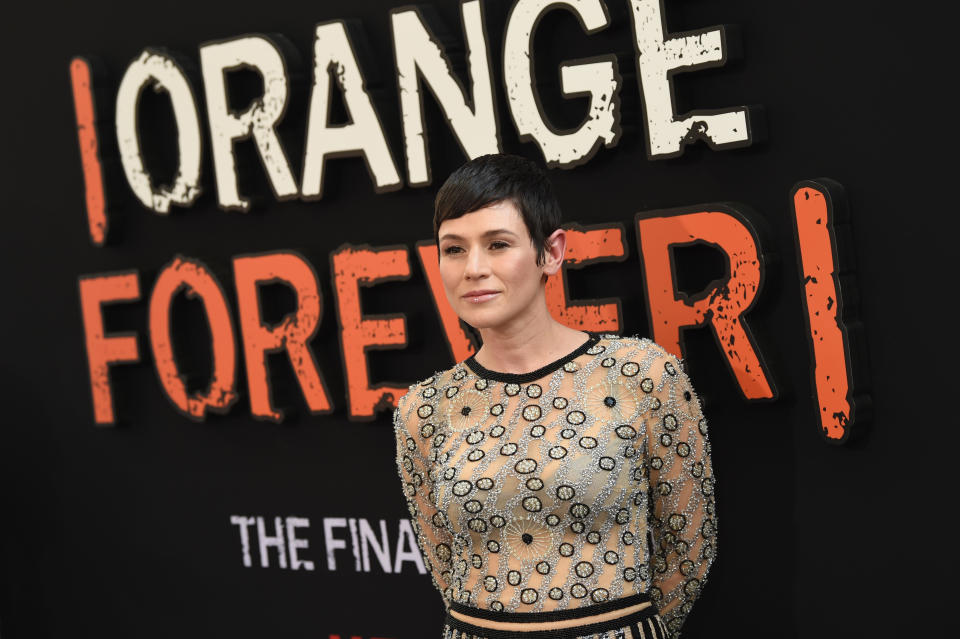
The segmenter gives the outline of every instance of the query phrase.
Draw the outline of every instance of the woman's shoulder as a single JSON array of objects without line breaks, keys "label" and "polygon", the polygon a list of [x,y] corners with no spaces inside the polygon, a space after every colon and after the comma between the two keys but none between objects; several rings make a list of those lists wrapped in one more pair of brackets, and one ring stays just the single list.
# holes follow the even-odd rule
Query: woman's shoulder
[{"label": "woman's shoulder", "polygon": [[435,420],[443,410],[442,402],[449,388],[460,384],[459,380],[467,376],[467,368],[460,362],[448,368],[437,371],[410,384],[406,393],[397,400],[393,415],[393,424],[398,437],[423,437],[423,428],[436,428]]},{"label": "woman's shoulder", "polygon": [[684,365],[682,359],[648,337],[637,334],[623,336],[619,334],[602,333],[598,344],[604,346],[601,357],[614,357],[618,360],[635,362],[638,366],[638,370],[682,369]]},{"label": "woman's shoulder", "polygon": [[613,333],[599,333],[600,343],[604,346],[606,352],[620,352],[625,355],[629,354],[647,352],[658,355],[667,352],[664,348],[649,338],[640,334],[624,335]]},{"label": "woman's shoulder", "polygon": [[434,403],[438,399],[439,391],[446,387],[465,368],[461,362],[446,369],[437,371],[410,384],[406,393],[398,399],[395,412],[399,417],[404,418],[411,408],[426,403]]}]

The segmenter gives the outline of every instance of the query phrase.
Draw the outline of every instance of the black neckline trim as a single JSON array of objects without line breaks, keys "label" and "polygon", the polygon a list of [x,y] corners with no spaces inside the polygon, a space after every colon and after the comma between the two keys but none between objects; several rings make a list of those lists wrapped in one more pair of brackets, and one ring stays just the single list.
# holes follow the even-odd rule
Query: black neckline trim
[{"label": "black neckline trim", "polygon": [[478,376],[486,379],[510,383],[515,383],[519,384],[532,382],[554,371],[585,352],[600,340],[600,334],[590,331],[583,331],[589,333],[586,341],[573,351],[533,371],[525,373],[508,373],[490,370],[484,367],[477,362],[474,355],[469,356],[463,363]]}]

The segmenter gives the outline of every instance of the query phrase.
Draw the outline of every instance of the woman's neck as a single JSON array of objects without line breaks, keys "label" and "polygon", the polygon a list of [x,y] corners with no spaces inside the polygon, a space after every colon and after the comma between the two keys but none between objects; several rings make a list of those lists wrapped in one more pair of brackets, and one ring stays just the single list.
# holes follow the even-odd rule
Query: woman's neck
[{"label": "woman's neck", "polygon": [[491,327],[479,329],[483,343],[482,347],[475,355],[475,360],[484,367],[490,370],[507,373],[523,373],[535,370],[571,352],[584,343],[586,337],[583,331],[570,328],[554,320],[543,304],[543,313],[536,316],[513,322],[508,326]]}]

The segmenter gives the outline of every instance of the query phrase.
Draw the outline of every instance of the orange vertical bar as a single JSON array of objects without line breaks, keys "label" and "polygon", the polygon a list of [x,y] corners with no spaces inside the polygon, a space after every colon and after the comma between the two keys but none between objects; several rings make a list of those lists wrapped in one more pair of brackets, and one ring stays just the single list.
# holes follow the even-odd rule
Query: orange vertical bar
[{"label": "orange vertical bar", "polygon": [[[838,212],[829,184],[806,181],[797,184],[792,192],[796,238],[809,343],[813,360],[812,382],[817,398],[821,433],[828,442],[840,444],[848,439],[856,419],[858,402],[854,388],[850,327],[845,316],[845,296],[841,286],[841,269],[836,231]],[[864,408],[870,399],[864,395],[858,399]],[[834,185],[833,192],[842,197],[842,187]]]},{"label": "orange vertical bar", "polygon": [[99,247],[105,244],[108,228],[102,168],[100,159],[95,110],[91,87],[90,65],[85,59],[77,57],[70,62],[70,71],[77,126],[79,147],[85,187],[86,205],[91,241]]}]

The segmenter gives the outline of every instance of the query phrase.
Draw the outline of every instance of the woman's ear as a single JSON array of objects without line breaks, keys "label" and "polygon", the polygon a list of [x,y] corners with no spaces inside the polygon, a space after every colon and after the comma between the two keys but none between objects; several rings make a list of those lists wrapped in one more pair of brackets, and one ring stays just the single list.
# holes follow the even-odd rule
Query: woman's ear
[{"label": "woman's ear", "polygon": [[546,246],[547,250],[544,259],[543,272],[549,276],[554,274],[559,270],[563,263],[566,251],[566,230],[559,228],[546,238]]}]

